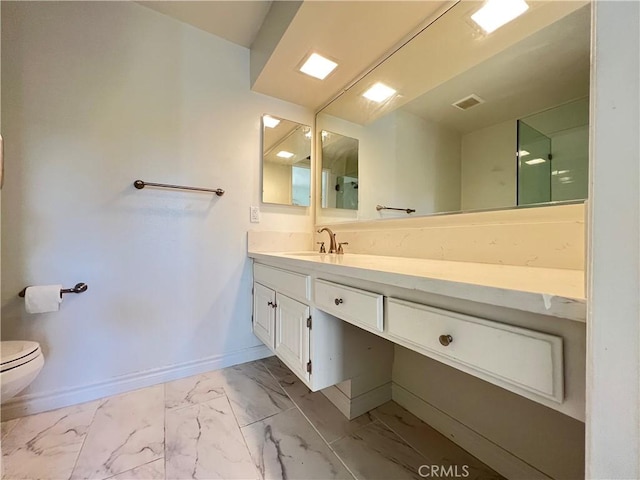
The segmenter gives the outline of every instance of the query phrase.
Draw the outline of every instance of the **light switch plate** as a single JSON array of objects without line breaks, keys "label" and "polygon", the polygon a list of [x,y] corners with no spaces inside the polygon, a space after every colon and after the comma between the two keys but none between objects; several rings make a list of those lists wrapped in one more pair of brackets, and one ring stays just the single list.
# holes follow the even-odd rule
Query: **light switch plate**
[{"label": "light switch plate", "polygon": [[253,223],[260,223],[260,210],[258,206],[251,206],[250,209],[250,222]]}]

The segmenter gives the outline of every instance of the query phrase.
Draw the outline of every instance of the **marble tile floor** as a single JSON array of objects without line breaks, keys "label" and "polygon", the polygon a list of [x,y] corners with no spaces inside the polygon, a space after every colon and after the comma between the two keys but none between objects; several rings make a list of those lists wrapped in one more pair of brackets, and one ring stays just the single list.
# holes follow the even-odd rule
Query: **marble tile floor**
[{"label": "marble tile floor", "polygon": [[265,359],[130,392],[83,404],[8,421],[1,424],[2,480],[112,479],[116,480],[205,479],[363,479],[420,479],[420,465],[434,465],[467,467],[468,479],[501,479],[498,474],[394,402],[390,402],[350,422],[319,392],[311,392],[275,356]]}]

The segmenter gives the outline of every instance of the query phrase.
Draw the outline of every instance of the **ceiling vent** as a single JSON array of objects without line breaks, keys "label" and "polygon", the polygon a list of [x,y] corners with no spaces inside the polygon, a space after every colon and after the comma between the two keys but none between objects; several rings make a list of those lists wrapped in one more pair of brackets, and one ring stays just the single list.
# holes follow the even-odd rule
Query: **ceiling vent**
[{"label": "ceiling vent", "polygon": [[453,103],[452,106],[453,106],[461,110],[467,110],[480,104],[486,101],[474,94],[468,96]]}]

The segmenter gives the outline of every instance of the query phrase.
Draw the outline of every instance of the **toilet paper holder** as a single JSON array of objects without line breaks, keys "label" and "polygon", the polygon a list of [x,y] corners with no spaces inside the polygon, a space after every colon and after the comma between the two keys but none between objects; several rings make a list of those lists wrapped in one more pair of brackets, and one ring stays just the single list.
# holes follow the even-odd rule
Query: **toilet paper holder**
[{"label": "toilet paper holder", "polygon": [[[63,294],[70,293],[74,293],[78,294],[87,291],[88,287],[87,284],[83,283],[77,283],[73,288],[65,289],[61,289],[60,294],[61,298]],[[29,287],[25,287],[18,295],[19,297],[24,298],[26,293],[26,289]]]}]

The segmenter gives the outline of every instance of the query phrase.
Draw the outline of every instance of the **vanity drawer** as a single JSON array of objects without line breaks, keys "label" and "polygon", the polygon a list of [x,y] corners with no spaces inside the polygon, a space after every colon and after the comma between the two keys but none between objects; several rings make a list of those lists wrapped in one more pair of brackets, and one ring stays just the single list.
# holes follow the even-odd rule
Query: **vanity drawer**
[{"label": "vanity drawer", "polygon": [[383,296],[378,294],[318,279],[315,283],[315,302],[318,308],[346,321],[353,324],[381,332],[383,331]]},{"label": "vanity drawer", "polygon": [[310,276],[297,273],[257,263],[255,263],[253,271],[255,281],[273,288],[277,291],[299,299],[310,300]]},{"label": "vanity drawer", "polygon": [[513,391],[522,389],[561,403],[563,399],[563,351],[562,338],[555,336],[422,305],[395,299],[388,299],[386,307],[386,325],[388,335],[410,348],[438,360]]}]

